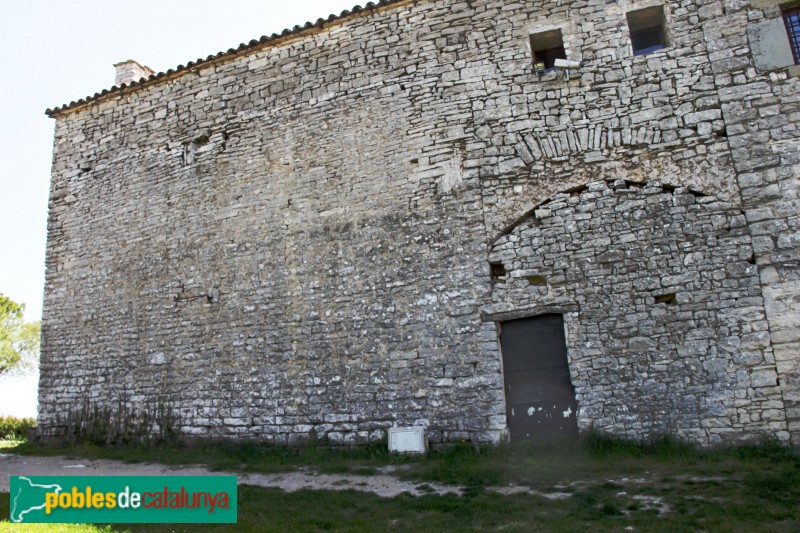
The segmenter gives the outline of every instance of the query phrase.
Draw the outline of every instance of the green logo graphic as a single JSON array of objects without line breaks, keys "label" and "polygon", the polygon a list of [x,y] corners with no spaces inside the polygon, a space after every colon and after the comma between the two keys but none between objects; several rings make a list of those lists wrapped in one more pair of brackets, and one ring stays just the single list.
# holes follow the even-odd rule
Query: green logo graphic
[{"label": "green logo graphic", "polygon": [[10,481],[10,522],[15,523],[237,523],[237,477],[231,476],[11,476]]}]

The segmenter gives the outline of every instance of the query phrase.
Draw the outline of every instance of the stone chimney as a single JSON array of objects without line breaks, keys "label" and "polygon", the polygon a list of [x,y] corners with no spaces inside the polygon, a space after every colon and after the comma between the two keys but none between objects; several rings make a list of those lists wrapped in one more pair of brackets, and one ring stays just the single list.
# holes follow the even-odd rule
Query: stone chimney
[{"label": "stone chimney", "polygon": [[128,60],[114,64],[116,71],[115,85],[119,86],[122,84],[129,84],[134,81],[138,81],[142,78],[146,78],[155,73],[151,68],[144,66],[133,60]]}]

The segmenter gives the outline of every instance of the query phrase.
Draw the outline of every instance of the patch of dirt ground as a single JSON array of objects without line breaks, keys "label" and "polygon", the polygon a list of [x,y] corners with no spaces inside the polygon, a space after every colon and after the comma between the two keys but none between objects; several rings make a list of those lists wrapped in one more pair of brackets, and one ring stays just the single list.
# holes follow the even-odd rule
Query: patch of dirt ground
[{"label": "patch of dirt ground", "polygon": [[[9,476],[200,476],[215,475],[238,476],[238,484],[280,489],[289,492],[305,489],[316,490],[356,490],[390,498],[406,493],[416,496],[453,494],[460,495],[466,491],[464,487],[405,481],[392,476],[393,467],[382,468],[379,473],[371,475],[347,474],[322,474],[303,468],[288,472],[270,474],[212,471],[202,466],[171,466],[153,463],[138,463],[101,459],[96,460],[58,456],[25,456],[9,454],[0,454],[0,492],[9,492]],[[554,500],[562,500],[572,497],[575,490],[583,490],[599,484],[599,480],[592,481],[578,481],[546,491],[516,485],[485,487],[488,491],[503,495],[524,494]],[[633,489],[654,484],[653,476],[646,473],[642,478],[632,478],[610,479],[605,482],[621,487],[618,496],[623,496],[637,502],[642,508],[655,510],[662,515],[671,509],[660,497],[643,494],[629,494],[624,489]],[[687,478],[696,481],[711,480],[724,478]]]},{"label": "patch of dirt ground", "polygon": [[280,489],[291,492],[303,489],[322,490],[355,490],[373,493],[382,497],[393,497],[405,492],[418,496],[426,494],[462,494],[462,487],[406,482],[387,474],[364,475],[344,474],[319,474],[302,470],[284,473],[268,474],[211,471],[201,466],[171,466],[149,463],[129,463],[121,461],[80,459],[57,456],[38,457],[0,454],[0,492],[9,492],[9,476],[169,476],[173,475],[190,476],[223,475],[238,476],[238,484]]}]

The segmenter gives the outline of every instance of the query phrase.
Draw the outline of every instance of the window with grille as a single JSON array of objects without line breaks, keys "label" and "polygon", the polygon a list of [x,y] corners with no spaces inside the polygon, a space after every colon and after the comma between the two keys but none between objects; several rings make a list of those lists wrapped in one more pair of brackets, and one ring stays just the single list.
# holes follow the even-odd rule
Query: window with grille
[{"label": "window with grille", "polygon": [[794,60],[796,64],[800,64],[800,4],[782,9],[783,17],[789,39]]},{"label": "window with grille", "polygon": [[644,55],[665,48],[667,44],[665,32],[664,13],[662,6],[655,6],[644,9],[628,12],[627,17],[630,33],[631,42],[634,55]]}]

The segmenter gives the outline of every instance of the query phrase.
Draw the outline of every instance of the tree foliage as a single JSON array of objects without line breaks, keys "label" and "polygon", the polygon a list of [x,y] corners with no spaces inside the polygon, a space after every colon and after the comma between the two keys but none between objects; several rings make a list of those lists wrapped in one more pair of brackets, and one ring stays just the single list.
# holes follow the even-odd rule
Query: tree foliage
[{"label": "tree foliage", "polygon": [[24,304],[19,304],[0,293],[0,376],[15,370],[21,370],[33,368],[38,364],[41,330],[41,322],[26,322],[23,317]]}]

